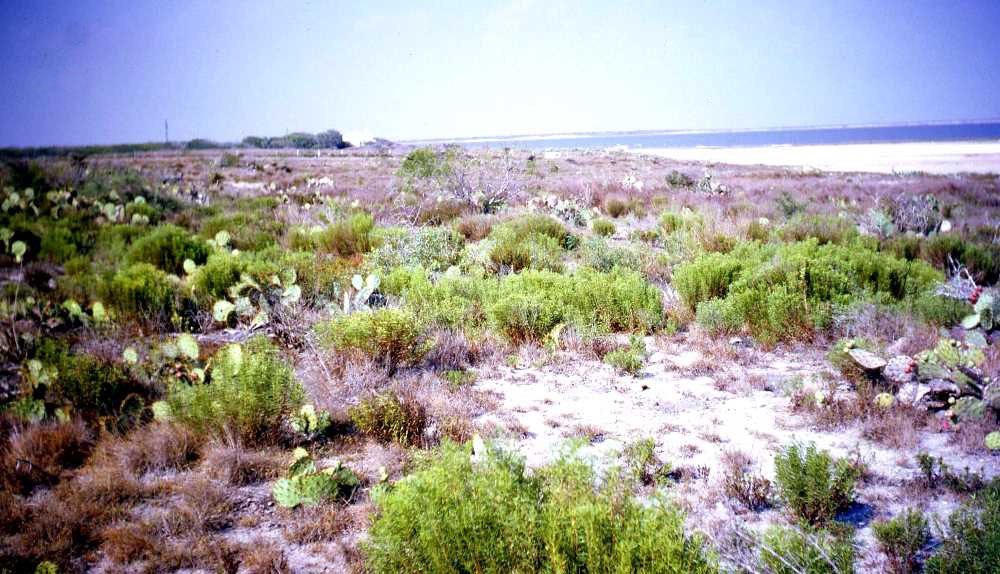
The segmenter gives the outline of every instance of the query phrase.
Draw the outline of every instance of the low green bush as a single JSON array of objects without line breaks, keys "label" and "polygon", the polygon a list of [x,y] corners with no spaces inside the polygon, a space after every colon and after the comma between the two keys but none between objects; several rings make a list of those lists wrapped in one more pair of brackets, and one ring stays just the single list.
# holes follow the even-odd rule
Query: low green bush
[{"label": "low green bush", "polygon": [[510,227],[500,227],[490,235],[494,243],[489,255],[492,270],[496,273],[516,273],[525,269],[544,270],[559,272],[563,270],[562,258],[563,254],[563,246],[558,239],[549,234],[532,231],[524,234],[520,234]]},{"label": "low green bush", "polygon": [[374,574],[432,572],[450,573],[473,572],[492,574],[515,572],[610,572],[683,573],[698,574],[717,572],[716,562],[700,537],[685,534],[683,515],[667,502],[642,503],[612,479],[596,490],[594,469],[571,454],[529,475],[523,462],[508,454],[489,448],[471,458],[469,449],[447,443],[420,463],[416,473],[372,495],[377,509],[368,539],[363,545],[368,570]]},{"label": "low green bush", "polygon": [[[287,225],[280,217],[276,217],[269,203],[251,204],[244,206],[245,211],[212,216],[203,222],[200,229],[200,235],[207,239],[214,238],[219,231],[226,231],[230,236],[230,246],[241,251],[256,251],[275,245],[285,233]],[[272,202],[274,198],[262,198]]]},{"label": "low green bush", "polygon": [[928,574],[996,574],[1000,558],[1000,478],[995,478],[986,488],[972,496],[971,500],[950,515],[947,529],[935,554],[927,560],[924,571]]},{"label": "low green bush", "polygon": [[149,263],[168,273],[179,275],[184,273],[183,264],[186,259],[190,259],[197,264],[203,264],[209,256],[210,251],[208,245],[203,241],[191,235],[184,229],[174,225],[164,225],[156,228],[151,232],[136,239],[127,252],[126,259],[128,263]]},{"label": "low green bush", "polygon": [[930,531],[927,520],[920,510],[911,509],[892,519],[873,523],[872,530],[881,551],[887,558],[889,569],[892,574],[908,574],[919,572],[920,568],[918,553],[930,542]]},{"label": "low green bush", "polygon": [[576,238],[557,220],[549,216],[540,214],[531,214],[504,223],[501,227],[508,229],[518,237],[523,238],[533,234],[544,235],[556,240],[560,246],[566,249],[573,249],[576,244]]},{"label": "low green bush", "polygon": [[803,530],[779,526],[772,526],[762,536],[760,556],[769,574],[854,574],[855,550],[851,541],[822,530]]},{"label": "low green bush", "polygon": [[398,367],[413,366],[419,363],[434,344],[424,336],[422,327],[414,314],[406,310],[386,308],[376,310],[356,312],[350,315],[341,316],[319,326],[320,333],[336,350],[348,353],[358,353],[373,360],[388,370],[390,374],[395,372]]},{"label": "low green bush", "polygon": [[322,252],[335,254],[345,258],[358,254],[364,254],[370,251],[373,246],[371,235],[374,228],[374,219],[372,215],[362,212],[353,215],[345,219],[332,224],[317,234],[317,245]]},{"label": "low green bush", "polygon": [[135,393],[148,394],[149,389],[144,389],[132,379],[121,365],[84,353],[73,353],[66,345],[51,339],[45,339],[36,350],[35,357],[46,369],[53,369],[57,374],[51,381],[45,391],[47,401],[59,405],[71,405],[74,410],[89,417],[112,415],[119,411],[127,398]]},{"label": "low green bush", "polygon": [[275,346],[266,337],[258,336],[241,345],[230,345],[222,348],[214,356],[205,382],[193,384],[175,382],[168,391],[166,400],[171,418],[196,432],[220,438],[238,439],[245,445],[257,445],[273,443],[281,436],[284,423],[301,405],[304,395],[289,366]]},{"label": "low green bush", "polygon": [[148,263],[136,263],[116,273],[99,287],[99,295],[102,300],[108,302],[121,318],[143,322],[165,322],[170,320],[177,307],[177,287],[167,274]]},{"label": "low green bush", "polygon": [[[487,320],[486,305],[495,299],[498,286],[497,280],[479,278],[467,275],[442,277],[433,283],[425,271],[419,270],[408,275],[405,280],[406,284],[400,293],[404,306],[429,326],[445,327],[453,329],[475,330],[483,326]],[[392,274],[392,281],[402,281],[401,275]],[[394,284],[389,287],[395,289]]]},{"label": "low green bush", "polygon": [[382,273],[399,266],[418,266],[433,272],[444,271],[458,262],[462,244],[461,236],[447,228],[436,227],[412,228],[395,227],[376,230],[372,235],[372,241],[379,246],[365,257],[366,268]]},{"label": "low green bush", "polygon": [[595,234],[602,237],[608,237],[614,235],[616,229],[614,223],[603,219],[597,219],[592,222],[592,229]]},{"label": "low green bush", "polygon": [[638,271],[643,268],[643,254],[635,249],[626,247],[618,247],[610,245],[605,240],[598,238],[589,238],[583,241],[580,250],[580,263],[601,272],[608,272],[617,267]]},{"label": "low green bush", "polygon": [[361,432],[384,443],[395,443],[405,447],[420,445],[423,440],[423,433],[428,421],[426,409],[412,397],[406,397],[390,390],[363,399],[348,411],[349,418]]},{"label": "low green bush", "polygon": [[775,457],[775,479],[781,498],[796,517],[812,525],[820,525],[832,520],[837,513],[847,508],[853,500],[857,471],[845,460],[835,460],[827,451],[820,451],[812,444],[805,447],[793,443]]},{"label": "low green bush", "polygon": [[628,213],[631,209],[631,205],[618,198],[610,198],[605,201],[605,211],[612,217],[616,219]]},{"label": "low green bush", "polygon": [[815,239],[819,245],[831,244],[845,244],[854,241],[859,235],[855,224],[848,218],[825,215],[800,215],[793,218],[778,228],[777,234],[783,241],[792,242]]},{"label": "low green bush", "polygon": [[581,269],[569,276],[543,271],[528,271],[506,277],[501,281],[496,299],[487,309],[491,322],[499,332],[514,342],[537,341],[544,337],[559,323],[568,322],[585,331],[646,333],[660,326],[663,319],[662,297],[660,291],[637,273],[617,268],[607,274],[587,269]]},{"label": "low green bush", "polygon": [[633,336],[628,347],[617,349],[608,353],[604,356],[603,361],[617,369],[618,371],[634,375],[638,374],[644,366],[647,350],[641,338]]},{"label": "low green bush", "polygon": [[830,327],[835,307],[847,305],[861,296],[883,304],[905,303],[928,292],[942,278],[941,274],[919,261],[909,262],[872,250],[860,243],[841,245],[830,243],[822,245],[814,238],[795,243],[762,245],[753,241],[741,244],[728,253],[706,253],[674,269],[673,283],[684,302],[693,310],[714,299],[721,300],[706,317],[725,317],[723,324],[732,324],[735,318],[756,337],[766,343],[809,334]]},{"label": "low green bush", "polygon": [[959,324],[963,318],[973,313],[973,306],[967,301],[941,296],[929,292],[913,299],[912,310],[915,315],[932,325],[942,327],[949,327]]}]

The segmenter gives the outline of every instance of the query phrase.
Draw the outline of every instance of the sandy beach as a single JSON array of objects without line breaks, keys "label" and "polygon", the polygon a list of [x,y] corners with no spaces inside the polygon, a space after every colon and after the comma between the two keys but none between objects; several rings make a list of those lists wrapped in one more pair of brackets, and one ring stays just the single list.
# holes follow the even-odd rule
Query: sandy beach
[{"label": "sandy beach", "polygon": [[632,148],[629,152],[681,160],[704,161],[744,165],[770,165],[844,172],[867,172],[890,173],[923,172],[937,174],[962,173],[1000,173],[1000,142],[930,142],[875,144],[859,144],[710,148]]}]

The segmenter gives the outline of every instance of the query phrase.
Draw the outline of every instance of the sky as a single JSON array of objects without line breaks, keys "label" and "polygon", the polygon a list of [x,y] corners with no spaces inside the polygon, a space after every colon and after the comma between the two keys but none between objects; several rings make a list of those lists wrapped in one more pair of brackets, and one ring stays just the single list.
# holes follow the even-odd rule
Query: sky
[{"label": "sky", "polygon": [[0,0],[0,146],[63,145],[163,141],[165,119],[173,142],[199,137],[234,142],[248,135],[282,135],[291,131],[364,132],[394,140],[571,132],[664,129],[717,129],[998,118],[1000,107],[1000,2],[883,1],[595,1],[555,0],[380,2],[210,0],[62,2]]}]

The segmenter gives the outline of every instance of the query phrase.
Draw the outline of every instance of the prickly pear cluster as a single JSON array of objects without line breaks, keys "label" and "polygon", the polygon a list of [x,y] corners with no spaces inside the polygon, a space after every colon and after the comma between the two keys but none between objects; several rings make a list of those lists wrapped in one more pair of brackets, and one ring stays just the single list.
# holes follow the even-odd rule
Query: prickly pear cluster
[{"label": "prickly pear cluster", "polygon": [[890,359],[886,365],[883,374],[887,380],[897,385],[902,385],[910,382],[916,377],[916,363],[911,357],[904,355],[899,355]]},{"label": "prickly pear cluster", "polygon": [[293,461],[289,468],[289,476],[276,481],[272,488],[272,495],[277,503],[286,508],[293,508],[300,505],[312,506],[352,490],[360,484],[358,477],[349,469],[336,460],[333,465],[318,471],[312,458],[304,448],[296,448],[293,454]]}]

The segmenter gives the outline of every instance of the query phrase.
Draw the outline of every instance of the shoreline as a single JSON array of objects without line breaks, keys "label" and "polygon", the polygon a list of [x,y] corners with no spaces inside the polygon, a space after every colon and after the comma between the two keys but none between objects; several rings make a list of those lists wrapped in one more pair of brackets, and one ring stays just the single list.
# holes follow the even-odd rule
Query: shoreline
[{"label": "shoreline", "polygon": [[747,147],[657,148],[627,148],[625,152],[648,155],[684,161],[702,161],[740,165],[761,165],[838,172],[859,172],[892,173],[923,172],[939,175],[961,173],[989,173],[1000,174],[1000,141],[980,141],[976,142],[921,142],[853,144],[792,145]]}]

